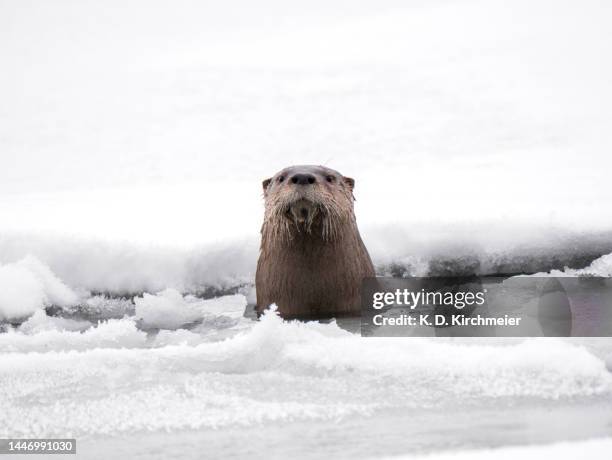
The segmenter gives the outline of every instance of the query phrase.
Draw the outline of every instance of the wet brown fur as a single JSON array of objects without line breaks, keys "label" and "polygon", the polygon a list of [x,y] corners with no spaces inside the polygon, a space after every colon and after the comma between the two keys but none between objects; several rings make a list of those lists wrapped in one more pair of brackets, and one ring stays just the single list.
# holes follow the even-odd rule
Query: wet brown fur
[{"label": "wet brown fur", "polygon": [[[263,182],[265,205],[264,220],[261,231],[262,238],[256,276],[257,310],[259,314],[274,303],[283,318],[319,318],[360,315],[360,291],[362,278],[374,276],[374,269],[370,257],[360,236],[354,214],[353,197],[354,180],[343,176],[336,171],[320,166],[294,166],[283,170]],[[296,174],[307,174],[316,178],[314,183],[305,185],[293,184],[290,179]]]}]

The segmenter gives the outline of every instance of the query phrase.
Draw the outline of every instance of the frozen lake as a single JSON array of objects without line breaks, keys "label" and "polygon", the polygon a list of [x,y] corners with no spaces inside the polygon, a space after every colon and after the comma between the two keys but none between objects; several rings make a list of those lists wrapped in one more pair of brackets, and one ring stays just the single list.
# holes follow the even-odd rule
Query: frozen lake
[{"label": "frozen lake", "polygon": [[[155,458],[344,458],[364,458],[454,450],[573,441],[612,436],[612,345],[608,339],[465,339],[361,338],[330,324],[287,323],[269,314],[258,323],[239,317],[240,295],[227,299],[225,314],[216,313],[194,328],[145,333],[137,328],[133,317],[90,326],[76,320],[60,321],[38,315],[17,330],[0,335],[0,406],[4,419],[0,436],[35,437],[49,436],[78,438],[78,454],[84,458],[139,455]],[[227,313],[234,302],[236,314]]]},{"label": "frozen lake", "polygon": [[263,459],[278,458],[318,459],[323,458],[379,458],[410,454],[417,456],[436,452],[503,447],[530,444],[545,444],[563,441],[580,441],[597,437],[612,437],[612,401],[608,398],[601,400],[596,398],[590,401],[544,404],[532,401],[521,403],[515,401],[482,407],[463,407],[440,410],[384,410],[367,417],[360,416],[329,422],[308,422],[270,423],[265,426],[155,434],[137,434],[126,436],[86,439],[79,443],[79,453],[88,458],[127,457],[131,455],[146,455],[150,458],[247,458]]}]

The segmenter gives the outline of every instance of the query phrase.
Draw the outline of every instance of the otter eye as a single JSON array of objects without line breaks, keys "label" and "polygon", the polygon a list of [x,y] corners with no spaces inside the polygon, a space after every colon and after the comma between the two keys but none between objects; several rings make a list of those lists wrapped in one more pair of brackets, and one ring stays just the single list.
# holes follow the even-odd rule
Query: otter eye
[{"label": "otter eye", "polygon": [[327,182],[331,183],[332,182],[336,179],[335,178],[333,175],[330,175],[326,176],[326,178]]},{"label": "otter eye", "polygon": [[285,176],[279,176],[278,178],[278,182],[281,183],[283,182],[285,178],[283,177]]}]

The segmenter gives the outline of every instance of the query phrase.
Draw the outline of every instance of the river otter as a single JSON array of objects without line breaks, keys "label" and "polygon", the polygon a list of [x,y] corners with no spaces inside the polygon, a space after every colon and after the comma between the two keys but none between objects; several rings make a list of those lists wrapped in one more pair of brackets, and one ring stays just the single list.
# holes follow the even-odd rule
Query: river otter
[{"label": "river otter", "polygon": [[298,318],[303,319],[360,315],[360,289],[363,278],[375,276],[373,264],[358,231],[353,205],[353,192],[355,181],[334,170],[321,166],[306,165],[288,167],[263,182],[265,213],[261,232],[262,238],[256,275],[257,315],[274,303],[283,318]]}]

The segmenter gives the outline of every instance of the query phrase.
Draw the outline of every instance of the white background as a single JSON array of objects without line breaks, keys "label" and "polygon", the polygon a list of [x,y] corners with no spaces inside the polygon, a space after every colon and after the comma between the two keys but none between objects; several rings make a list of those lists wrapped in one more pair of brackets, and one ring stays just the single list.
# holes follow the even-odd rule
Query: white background
[{"label": "white background", "polygon": [[356,179],[357,215],[369,245],[378,244],[375,229],[391,224],[426,236],[434,227],[461,224],[482,239],[494,224],[505,240],[515,238],[517,227],[529,236],[568,230],[594,231],[612,229],[610,166],[612,103],[610,52],[612,8],[607,2],[500,1],[256,2],[235,0],[227,2],[91,1],[4,1],[0,3],[0,230],[31,231],[186,246],[257,236],[262,212],[261,181],[286,165],[305,163],[326,164]]}]

